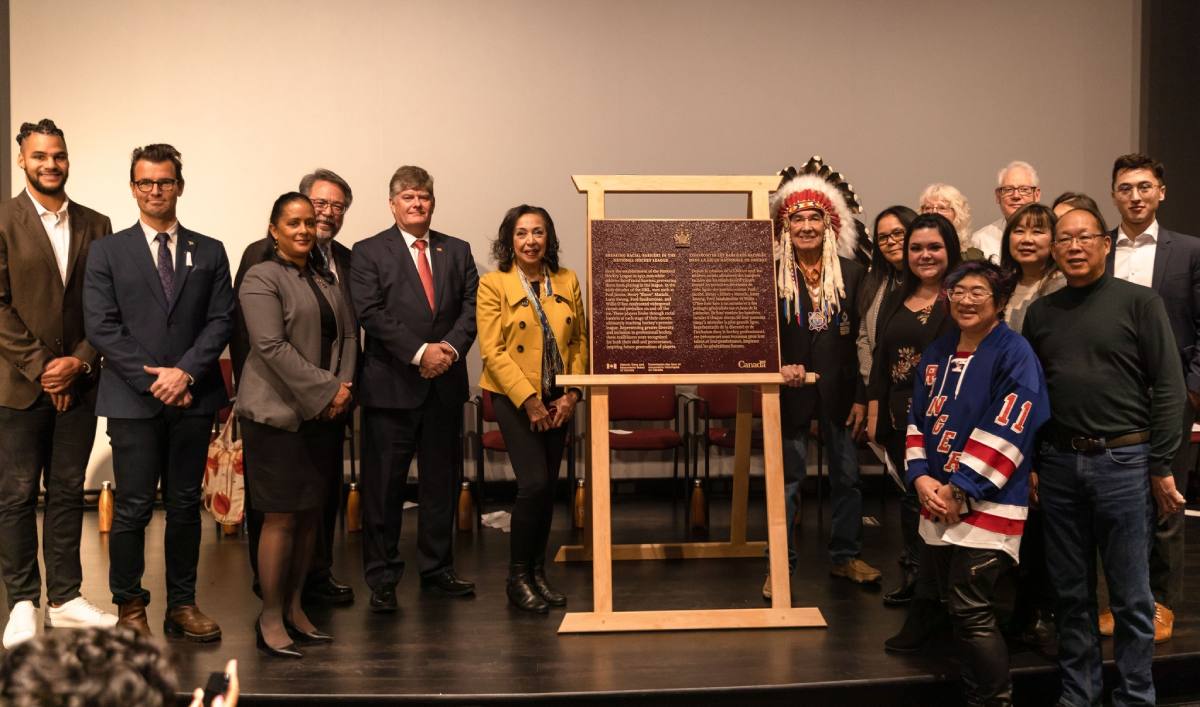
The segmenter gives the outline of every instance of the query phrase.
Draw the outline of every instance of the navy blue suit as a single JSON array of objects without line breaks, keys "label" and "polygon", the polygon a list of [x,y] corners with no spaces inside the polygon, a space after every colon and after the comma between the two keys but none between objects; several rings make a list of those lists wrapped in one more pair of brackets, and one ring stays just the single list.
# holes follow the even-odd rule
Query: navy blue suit
[{"label": "navy blue suit", "polygon": [[[176,239],[174,293],[168,302],[141,223],[95,243],[89,253],[83,295],[87,338],[103,357],[96,407],[98,415],[107,417],[116,481],[116,505],[110,543],[110,587],[117,605],[140,599],[148,603],[150,595],[140,584],[144,568],[144,530],[152,514],[156,488],[161,478],[167,522],[165,537],[168,607],[193,605],[200,533],[200,491],[213,415],[228,402],[218,360],[232,333],[234,302],[226,253],[221,242],[180,227]],[[148,391],[155,378],[142,370],[144,366],[178,367],[192,376],[190,407],[165,406]]]},{"label": "navy blue suit", "polygon": [[[366,337],[355,392],[363,411],[364,442],[362,472],[364,571],[368,585],[377,590],[397,583],[404,570],[397,546],[400,535],[405,478],[414,453],[418,457],[419,479],[418,543],[419,570],[424,578],[452,569],[454,502],[462,461],[460,440],[462,409],[469,392],[465,358],[476,337],[475,302],[479,276],[468,242],[430,230],[428,250],[434,283],[436,311],[430,308],[408,245],[398,227],[394,226],[353,246],[349,286],[356,314]],[[458,358],[443,375],[430,379],[421,378],[418,367],[411,362],[423,343],[447,341],[458,352]]]}]

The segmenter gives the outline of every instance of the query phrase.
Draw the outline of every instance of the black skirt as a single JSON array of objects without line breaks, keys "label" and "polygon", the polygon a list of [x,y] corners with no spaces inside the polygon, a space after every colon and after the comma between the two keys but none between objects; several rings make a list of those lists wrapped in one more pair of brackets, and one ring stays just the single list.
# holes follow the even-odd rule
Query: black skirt
[{"label": "black skirt", "polygon": [[251,507],[259,512],[298,512],[319,509],[332,500],[325,498],[329,477],[342,474],[342,446],[345,427],[344,420],[303,422],[298,431],[289,431],[241,418],[244,461],[244,479]]}]

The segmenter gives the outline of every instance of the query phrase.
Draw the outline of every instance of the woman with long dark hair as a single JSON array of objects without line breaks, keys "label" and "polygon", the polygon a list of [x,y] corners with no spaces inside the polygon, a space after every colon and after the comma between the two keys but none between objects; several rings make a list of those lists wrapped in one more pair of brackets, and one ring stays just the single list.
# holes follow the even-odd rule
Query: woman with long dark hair
[{"label": "woman with long dark hair", "polygon": [[[920,214],[911,222],[904,239],[904,270],[900,285],[883,300],[880,309],[872,370],[868,386],[868,434],[871,440],[883,445],[893,466],[903,476],[905,434],[914,379],[922,351],[936,338],[953,328],[943,292],[943,281],[947,273],[958,265],[962,257],[958,232],[948,219],[937,213]],[[893,606],[906,605],[917,593],[917,577],[920,560],[920,539],[918,533],[919,506],[912,488],[908,486],[902,502],[901,515],[904,549],[899,559],[903,574],[900,587],[884,595],[884,603]]]},{"label": "woman with long dark hair", "polygon": [[301,606],[301,589],[311,557],[324,503],[328,467],[341,464],[343,417],[349,410],[358,352],[357,333],[352,312],[323,261],[312,256],[316,242],[315,211],[307,196],[291,191],[277,198],[270,213],[269,234],[275,245],[270,258],[249,268],[238,293],[251,345],[239,384],[235,412],[240,418],[244,448],[247,488],[253,507],[265,513],[258,550],[258,568],[264,606],[255,626],[259,649],[276,657],[301,658],[297,645],[332,641],[332,637],[316,629]]},{"label": "woman with long dark hair", "polygon": [[870,268],[859,296],[860,322],[857,344],[860,371],[865,385],[869,380],[876,340],[878,315],[884,297],[899,285],[903,275],[905,258],[904,243],[908,228],[918,214],[907,206],[895,205],[883,210],[876,216],[873,227],[874,239]]}]

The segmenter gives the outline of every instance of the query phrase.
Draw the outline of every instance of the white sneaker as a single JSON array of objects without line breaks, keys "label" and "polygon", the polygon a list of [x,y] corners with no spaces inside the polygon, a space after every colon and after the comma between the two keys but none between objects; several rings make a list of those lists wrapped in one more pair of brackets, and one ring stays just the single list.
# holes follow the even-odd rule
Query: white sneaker
[{"label": "white sneaker", "polygon": [[66,628],[111,627],[116,625],[118,619],[116,615],[106,612],[94,605],[81,595],[57,607],[47,605],[45,625],[51,628]]},{"label": "white sneaker", "polygon": [[5,649],[10,649],[36,636],[36,610],[32,601],[26,600],[17,602],[10,612],[10,616],[4,631],[2,643]]}]

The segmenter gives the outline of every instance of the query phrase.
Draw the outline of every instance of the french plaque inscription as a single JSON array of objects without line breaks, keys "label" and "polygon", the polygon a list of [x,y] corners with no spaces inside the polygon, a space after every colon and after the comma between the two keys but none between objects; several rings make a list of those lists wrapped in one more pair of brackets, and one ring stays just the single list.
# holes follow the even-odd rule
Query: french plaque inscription
[{"label": "french plaque inscription", "polygon": [[777,308],[770,221],[751,220],[592,220],[591,250],[592,348],[593,373],[601,374],[722,373],[779,372]]}]

